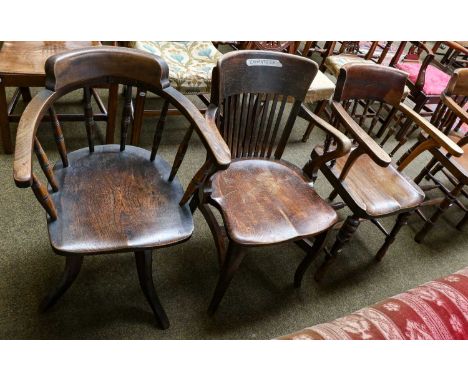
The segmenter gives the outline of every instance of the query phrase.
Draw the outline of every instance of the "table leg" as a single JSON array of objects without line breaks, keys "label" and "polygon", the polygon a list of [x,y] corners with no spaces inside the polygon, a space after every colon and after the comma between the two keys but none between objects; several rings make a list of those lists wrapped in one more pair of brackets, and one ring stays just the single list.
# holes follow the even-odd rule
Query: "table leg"
[{"label": "table leg", "polygon": [[8,105],[6,95],[6,91],[3,78],[0,77],[0,132],[3,146],[3,150],[5,154],[13,154],[13,147],[11,139],[11,135],[10,131],[8,113]]}]

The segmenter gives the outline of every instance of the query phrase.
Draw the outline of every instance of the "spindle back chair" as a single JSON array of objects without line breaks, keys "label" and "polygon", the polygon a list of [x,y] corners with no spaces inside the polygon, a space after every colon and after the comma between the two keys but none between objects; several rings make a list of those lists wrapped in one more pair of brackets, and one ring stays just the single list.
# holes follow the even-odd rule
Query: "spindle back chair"
[{"label": "spindle back chair", "polygon": [[[466,213],[457,225],[457,229],[462,229],[468,219],[468,209],[459,198],[461,194],[466,198],[468,194],[465,188],[468,184],[468,156],[466,150],[466,145],[468,141],[468,68],[455,70],[431,119],[431,123],[439,129],[464,150],[464,154],[460,157],[453,156],[445,150],[438,147],[431,147],[429,150],[432,155],[431,159],[414,180],[418,184],[425,178],[433,183],[420,186],[424,189],[430,190],[435,187],[444,193],[445,197],[427,199],[423,205],[435,205],[436,209],[429,219],[422,211],[418,209],[418,215],[424,220],[425,224],[415,236],[415,240],[420,243],[430,231],[439,218],[451,205],[456,205]],[[417,141],[400,160],[402,160],[427,144],[427,134],[420,134]],[[454,187],[450,189],[436,176],[440,171]]]},{"label": "spindle back chair", "polygon": [[[336,241],[327,255],[324,263],[315,275],[319,281],[330,264],[342,250],[344,245],[351,237],[363,220],[370,220],[387,236],[376,256],[377,260],[381,260],[394,240],[401,227],[405,225],[409,216],[424,200],[424,192],[402,172],[421,152],[431,146],[444,147],[454,155],[461,155],[461,149],[426,120],[421,117],[402,102],[407,74],[401,71],[383,66],[352,63],[343,66],[340,72],[334,97],[331,105],[333,114],[331,123],[335,126],[344,128],[347,135],[353,140],[354,146],[349,154],[327,164],[311,166],[310,170],[313,174],[320,169],[334,188],[329,197],[330,202],[339,195],[345,203],[336,203],[337,208],[348,206],[352,213],[344,222],[337,235]],[[394,122],[394,118],[399,119],[399,113],[415,122],[420,128],[428,134],[428,144],[401,162],[397,169],[391,162],[391,157],[383,148]],[[391,231],[387,231],[377,219],[398,214],[397,220]],[[324,145],[315,149],[312,158],[324,155],[333,145],[333,141],[328,136]],[[370,136],[377,129],[377,137],[384,137],[380,144]],[[391,108],[389,113],[379,119],[379,115],[385,111],[385,105]],[[371,105],[376,112],[369,113]]]},{"label": "spindle back chair", "polygon": [[[189,239],[193,230],[192,214],[188,205],[179,204],[185,192],[175,174],[183,158],[179,153],[172,167],[157,154],[164,125],[159,121],[156,128],[151,152],[138,147],[126,145],[126,138],[130,123],[130,98],[127,93],[122,117],[120,145],[94,145],[92,132],[94,123],[92,109],[87,107],[85,127],[89,146],[72,152],[67,152],[60,125],[54,110],[54,102],[64,95],[78,88],[90,89],[94,84],[125,85],[134,86],[156,94],[177,107],[200,136],[214,167],[223,169],[230,163],[230,153],[218,131],[207,125],[203,117],[191,102],[169,85],[168,68],[163,60],[153,55],[127,48],[109,47],[77,50],[53,56],[46,61],[46,86],[28,105],[19,123],[14,163],[14,179],[17,187],[31,187],[36,197],[47,213],[47,221],[51,246],[56,253],[66,257],[65,271],[59,285],[41,304],[43,310],[50,308],[70,286],[78,274],[85,255],[121,252],[134,252],[140,284],[161,328],[168,328],[169,322],[155,292],[152,277],[152,249],[173,245]],[[47,113],[51,116],[53,128],[61,161],[53,167],[42,148],[36,133],[43,117]],[[47,189],[33,171],[32,160],[33,148],[49,184]]]},{"label": "spindle back chair", "polygon": [[[281,159],[297,116],[312,120],[337,140],[336,149],[329,154],[331,159],[346,153],[350,147],[350,142],[337,130],[301,106],[310,85],[318,69],[316,64],[308,59],[288,54],[268,51],[238,51],[225,54],[213,71],[213,84],[210,104],[205,117],[209,125],[218,128],[231,151],[232,163],[228,169],[215,172],[199,188],[200,208],[212,232],[217,250],[220,269],[219,280],[209,307],[210,315],[215,312],[234,274],[245,256],[247,247],[271,245],[283,242],[294,241],[307,251],[307,256],[299,266],[295,278],[298,287],[303,274],[323,244],[328,229],[336,222],[337,216],[334,210],[316,194],[309,178],[297,167]],[[224,223],[219,224],[210,206],[214,207],[221,213]],[[308,240],[316,236],[313,244]]]}]

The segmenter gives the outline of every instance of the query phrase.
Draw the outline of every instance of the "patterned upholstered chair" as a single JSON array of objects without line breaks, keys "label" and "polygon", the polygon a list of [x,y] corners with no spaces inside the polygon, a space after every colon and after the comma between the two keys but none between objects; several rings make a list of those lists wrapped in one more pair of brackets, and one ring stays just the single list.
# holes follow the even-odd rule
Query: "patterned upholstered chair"
[{"label": "patterned upholstered chair", "polygon": [[319,324],[279,338],[281,339],[310,340],[451,340],[468,339],[468,267],[448,276],[432,281],[345,316],[326,323]]},{"label": "patterned upholstered chair", "polygon": [[214,46],[210,41],[184,41],[180,42],[166,41],[137,41],[133,43],[133,47],[161,57],[165,60],[169,67],[169,79],[173,87],[184,94],[206,94],[210,93],[211,85],[211,72],[218,60],[222,55]]},{"label": "patterned upholstered chair", "polygon": [[321,70],[330,72],[333,76],[338,77],[341,67],[346,64],[352,62],[356,62],[368,64],[384,64],[392,54],[393,50],[394,52],[392,41],[383,42],[375,41],[355,41],[353,42],[342,42],[339,50],[335,52],[336,41],[330,45],[328,50],[327,55],[320,68]]},{"label": "patterned upholstered chair", "polygon": [[[169,67],[169,79],[172,86],[185,95],[197,95],[206,106],[209,103],[205,95],[210,93],[211,85],[211,73],[218,60],[222,55],[210,41],[136,41],[129,44],[132,47],[159,56],[165,60]],[[169,108],[169,105],[163,106],[162,110],[145,110],[143,106],[138,109],[135,104],[135,109],[134,118],[136,122],[133,127],[132,138],[132,144],[138,144],[140,135],[143,116],[160,116],[160,120],[164,121],[167,114],[176,114],[177,112]],[[136,102],[143,105],[147,93],[137,91]]]}]

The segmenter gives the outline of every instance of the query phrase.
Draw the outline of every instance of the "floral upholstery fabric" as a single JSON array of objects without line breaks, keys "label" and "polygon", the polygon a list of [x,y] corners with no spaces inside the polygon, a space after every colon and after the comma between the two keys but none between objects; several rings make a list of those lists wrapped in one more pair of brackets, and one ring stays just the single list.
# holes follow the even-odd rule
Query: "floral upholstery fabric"
[{"label": "floral upholstery fabric", "polygon": [[161,57],[166,61],[169,67],[169,78],[172,86],[178,90],[185,94],[194,94],[209,93],[211,88],[211,76],[213,67],[216,66],[218,59],[223,55],[214,46],[210,41],[185,41],[181,42],[159,41],[137,41],[132,44],[134,48],[142,50]]},{"label": "floral upholstery fabric", "polygon": [[344,317],[326,323],[320,324],[280,338],[281,339],[328,339],[343,340],[347,339],[370,340],[376,340],[380,339],[395,340],[468,339],[468,267],[453,274],[425,284]]},{"label": "floral upholstery fabric", "polygon": [[[426,68],[425,81],[423,88],[424,93],[428,95],[438,95],[442,93],[445,89],[450,79],[450,76],[434,66],[430,65]],[[397,68],[404,71],[408,74],[408,78],[412,83],[416,83],[417,78],[421,67],[421,63],[417,62],[405,62],[403,61],[395,65]]]},{"label": "floral upholstery fabric", "polygon": [[318,71],[316,76],[313,81],[308,91],[304,101],[306,103],[313,103],[318,101],[327,100],[331,98],[334,93],[335,85],[325,74],[320,71]]}]

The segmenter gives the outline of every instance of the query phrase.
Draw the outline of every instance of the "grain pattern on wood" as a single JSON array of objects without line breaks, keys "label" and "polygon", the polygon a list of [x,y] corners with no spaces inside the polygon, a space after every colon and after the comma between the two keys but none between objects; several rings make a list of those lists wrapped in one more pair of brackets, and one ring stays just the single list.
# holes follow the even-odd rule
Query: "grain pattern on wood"
[{"label": "grain pattern on wood", "polygon": [[180,207],[178,203],[183,194],[183,188],[178,180],[168,181],[170,166],[158,156],[154,162],[149,161],[149,151],[129,146],[122,153],[118,145],[95,146],[95,152],[91,154],[84,148],[69,154],[69,166],[65,169],[58,163],[55,169],[60,191],[51,195],[57,210],[57,220],[48,224],[51,244],[55,251],[62,254],[70,253],[89,254],[156,248],[177,243],[189,239],[193,230],[193,222],[188,206]]},{"label": "grain pattern on wood", "polygon": [[[315,235],[325,230],[335,223],[337,219],[336,212],[323,201],[296,168],[284,162],[255,159],[234,161],[227,170],[216,173],[211,180],[212,193],[210,198],[221,210],[225,218],[226,228],[230,238],[243,245],[266,245]],[[295,190],[292,198],[291,190]]]}]

